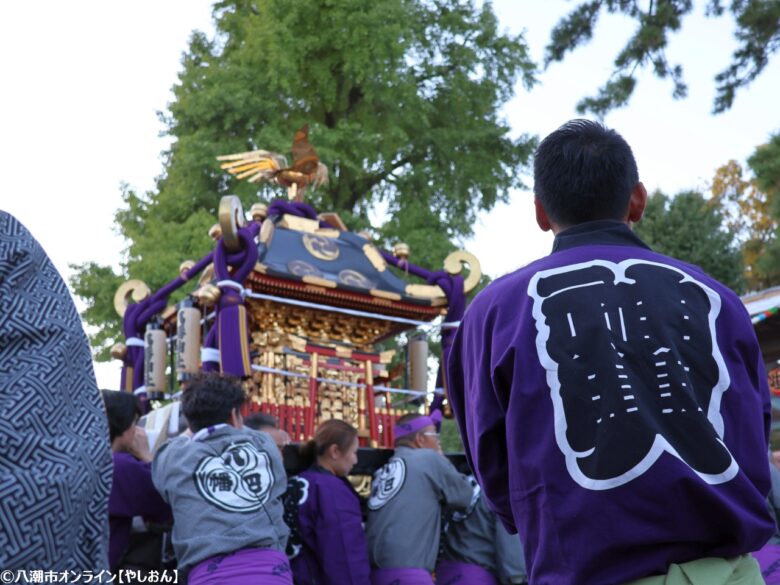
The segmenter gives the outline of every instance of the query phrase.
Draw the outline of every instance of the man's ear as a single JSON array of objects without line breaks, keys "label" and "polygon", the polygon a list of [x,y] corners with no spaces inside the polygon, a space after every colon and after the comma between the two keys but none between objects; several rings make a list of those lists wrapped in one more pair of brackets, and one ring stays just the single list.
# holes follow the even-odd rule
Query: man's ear
[{"label": "man's ear", "polygon": [[536,215],[536,220],[538,225],[542,231],[549,231],[552,229],[552,225],[547,214],[542,205],[541,201],[537,198],[534,199]]},{"label": "man's ear", "polygon": [[238,428],[243,428],[243,418],[240,411],[240,408],[234,408],[231,412],[230,416],[227,422],[231,426]]},{"label": "man's ear", "polygon": [[636,223],[640,221],[646,206],[648,197],[646,189],[642,182],[638,182],[632,191],[630,197],[628,211],[627,222]]}]

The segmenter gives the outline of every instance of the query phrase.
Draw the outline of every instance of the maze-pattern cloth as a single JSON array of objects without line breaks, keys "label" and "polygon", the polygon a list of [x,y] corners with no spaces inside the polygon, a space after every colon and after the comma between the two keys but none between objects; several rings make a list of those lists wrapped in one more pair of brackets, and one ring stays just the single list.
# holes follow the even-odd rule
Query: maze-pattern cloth
[{"label": "maze-pattern cloth", "polygon": [[762,357],[749,316],[737,295],[695,267],[653,252],[621,222],[593,222],[559,233],[552,254],[493,282],[472,303],[461,322],[448,365],[448,393],[464,437],[466,453],[489,502],[509,528],[517,528],[523,541],[530,582],[594,584],[621,583],[666,571],[667,565],[709,556],[730,558],[760,548],[774,530],[765,499],[770,487],[766,452],[770,417],[768,384]]},{"label": "maze-pattern cloth", "polygon": [[24,226],[9,214],[0,211],[0,446],[0,565],[1,569],[100,570],[107,569],[108,522],[107,501],[110,489],[112,465],[105,410],[96,385],[89,346],[71,297],[62,279],[41,247]]}]

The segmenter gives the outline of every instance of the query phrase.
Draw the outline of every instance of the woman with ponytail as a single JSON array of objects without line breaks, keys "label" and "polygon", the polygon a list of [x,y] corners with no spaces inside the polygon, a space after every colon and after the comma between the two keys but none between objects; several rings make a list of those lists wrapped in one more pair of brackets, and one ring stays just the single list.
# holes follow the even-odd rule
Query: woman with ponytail
[{"label": "woman with ponytail", "polygon": [[299,543],[291,562],[296,585],[368,585],[370,571],[366,539],[363,531],[361,509],[358,495],[345,478],[357,461],[358,438],[356,429],[344,421],[328,420],[317,428],[313,439],[301,447],[301,457],[309,468],[293,480],[298,496],[297,534]]}]

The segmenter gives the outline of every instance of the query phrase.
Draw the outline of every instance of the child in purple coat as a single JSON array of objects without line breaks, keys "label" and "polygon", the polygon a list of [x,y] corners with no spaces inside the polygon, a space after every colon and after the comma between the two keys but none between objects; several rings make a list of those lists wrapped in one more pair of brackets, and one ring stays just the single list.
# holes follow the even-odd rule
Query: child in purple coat
[{"label": "child in purple coat", "polygon": [[312,441],[303,446],[301,453],[304,459],[314,464],[291,481],[290,491],[296,494],[298,510],[297,534],[300,545],[293,550],[292,567],[296,585],[368,585],[370,570],[367,545],[363,529],[359,497],[345,478],[357,461],[358,437],[356,428],[341,420],[328,420],[319,426]]}]

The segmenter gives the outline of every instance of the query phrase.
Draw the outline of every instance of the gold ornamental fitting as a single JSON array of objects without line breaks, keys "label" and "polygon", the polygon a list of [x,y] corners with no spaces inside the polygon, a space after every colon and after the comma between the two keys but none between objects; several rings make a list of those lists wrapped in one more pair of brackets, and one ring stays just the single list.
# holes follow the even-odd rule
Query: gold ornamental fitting
[{"label": "gold ornamental fitting", "polygon": [[219,223],[217,223],[210,228],[208,232],[208,236],[215,240],[215,241],[220,239],[222,235],[222,230]]},{"label": "gold ornamental fitting", "polygon": [[123,283],[117,290],[114,297],[114,308],[119,316],[123,317],[131,298],[137,303],[143,300],[151,295],[151,290],[144,282],[138,279],[132,279]]},{"label": "gold ornamental fitting", "polygon": [[212,284],[205,284],[195,291],[193,295],[201,304],[207,307],[215,305],[219,300],[221,293],[220,289],[216,286]]},{"label": "gold ornamental fitting", "polygon": [[186,260],[180,264],[179,269],[179,275],[184,276],[186,272],[190,270],[195,266],[195,262],[192,260]]},{"label": "gold ornamental fitting", "polygon": [[476,287],[480,280],[481,276],[481,265],[477,258],[472,254],[464,250],[458,250],[448,255],[444,262],[444,268],[450,275],[456,275],[461,273],[464,265],[469,266],[469,274],[464,280],[464,293],[468,293]]},{"label": "gold ornamental fitting", "polygon": [[268,209],[267,205],[260,203],[256,203],[251,206],[250,210],[250,214],[253,220],[257,222],[262,222],[266,218],[268,213]]},{"label": "gold ornamental fitting", "polygon": [[410,252],[410,248],[408,244],[402,242],[398,242],[393,248],[393,252],[394,256],[400,259],[408,259]]},{"label": "gold ornamental fitting", "polygon": [[123,343],[116,343],[111,347],[110,352],[111,357],[115,359],[122,360],[126,357],[127,353],[127,346]]},{"label": "gold ornamental fitting", "polygon": [[234,195],[229,195],[221,198],[218,210],[219,223],[224,244],[228,251],[233,252],[238,252],[241,248],[241,244],[237,230],[245,225],[245,218],[242,205],[240,199]]}]

